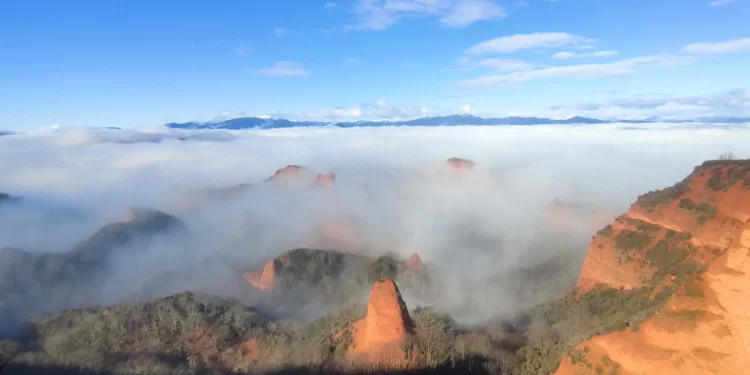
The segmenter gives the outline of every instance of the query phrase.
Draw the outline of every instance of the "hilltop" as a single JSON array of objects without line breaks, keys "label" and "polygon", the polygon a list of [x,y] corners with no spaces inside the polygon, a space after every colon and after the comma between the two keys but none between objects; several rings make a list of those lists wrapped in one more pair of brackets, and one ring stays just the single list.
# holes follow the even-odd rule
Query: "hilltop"
[{"label": "hilltop", "polygon": [[674,374],[697,373],[737,374],[750,372],[747,339],[750,335],[750,277],[750,161],[718,160],[701,164],[684,180],[671,187],[641,195],[627,213],[597,233],[593,239],[577,284],[577,290],[583,293],[604,286],[655,298],[660,302],[639,315],[639,322],[629,330],[600,334],[578,345],[573,356],[564,360],[557,374],[595,373],[599,369],[619,369],[619,374],[654,373]]}]

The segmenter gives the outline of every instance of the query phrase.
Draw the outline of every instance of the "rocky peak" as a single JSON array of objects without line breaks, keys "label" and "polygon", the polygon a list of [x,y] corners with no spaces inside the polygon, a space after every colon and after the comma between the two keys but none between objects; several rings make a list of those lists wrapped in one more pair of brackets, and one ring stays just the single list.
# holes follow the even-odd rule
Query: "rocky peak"
[{"label": "rocky peak", "polygon": [[322,174],[318,174],[316,177],[314,184],[315,187],[330,188],[336,187],[335,186],[335,176],[333,172],[329,172],[329,173]]},{"label": "rocky peak", "polygon": [[371,363],[376,363],[385,367],[405,367],[408,362],[403,344],[412,330],[412,322],[405,303],[395,282],[390,277],[382,280],[375,282],[369,296],[366,316],[352,325],[351,329],[353,333],[353,342],[347,355],[354,361],[365,361]]},{"label": "rocky peak", "polygon": [[443,167],[443,172],[451,175],[462,176],[471,172],[474,168],[474,162],[470,160],[456,157],[452,157],[446,161]]},{"label": "rocky peak", "polygon": [[406,266],[410,269],[420,271],[424,269],[424,265],[419,255],[415,252],[408,258],[406,262]]}]

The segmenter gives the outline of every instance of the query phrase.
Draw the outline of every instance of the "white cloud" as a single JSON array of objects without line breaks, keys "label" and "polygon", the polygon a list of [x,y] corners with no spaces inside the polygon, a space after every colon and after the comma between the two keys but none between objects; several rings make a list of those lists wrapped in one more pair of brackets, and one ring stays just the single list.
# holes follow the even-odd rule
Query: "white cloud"
[{"label": "white cloud", "polygon": [[504,18],[506,14],[501,6],[489,0],[464,0],[457,3],[450,12],[440,19],[440,23],[449,27],[464,27],[478,21],[491,19]]},{"label": "white cloud", "polygon": [[737,0],[714,0],[709,3],[709,6],[721,6],[730,4],[735,2]]},{"label": "white cloud", "polygon": [[[733,90],[700,95],[684,96],[678,96],[658,95],[654,97],[646,97],[640,96],[625,98],[616,98],[601,102],[587,102],[556,106],[551,109],[570,109],[578,111],[596,111],[608,108],[615,108],[629,110],[652,110],[669,106],[677,106],[698,108],[714,110],[721,114],[731,114],[739,116],[750,115],[750,90],[746,89]],[[704,112],[703,115],[713,114]]]},{"label": "white cloud", "polygon": [[315,111],[289,116],[298,118],[309,119],[337,121],[380,120],[406,120],[420,117],[445,114],[451,113],[451,111],[425,106],[411,104],[399,105],[392,105],[384,100],[380,99],[372,103],[365,103],[357,107],[348,107],[322,108]]},{"label": "white cloud", "polygon": [[465,114],[471,114],[472,112],[472,108],[470,105],[466,104],[464,105],[462,105],[459,109],[460,113]]},{"label": "white cloud", "polygon": [[713,54],[734,53],[744,51],[750,51],[750,38],[742,38],[721,42],[705,42],[686,45],[683,49],[685,52],[707,54]]},{"label": "white cloud", "polygon": [[530,69],[533,65],[521,60],[497,58],[489,58],[478,60],[474,60],[467,57],[463,57],[458,60],[458,69],[468,69],[466,68],[479,67],[489,68],[501,72],[506,72]]},{"label": "white cloud", "polygon": [[604,57],[615,56],[620,53],[617,51],[606,50],[604,51],[598,51],[583,53],[575,53],[566,51],[557,53],[553,55],[553,58],[558,59],[570,59],[590,57]]},{"label": "white cloud", "polygon": [[276,61],[272,67],[268,68],[260,69],[258,74],[269,76],[306,76],[310,74],[309,70],[304,69],[302,64],[298,62],[288,61]]},{"label": "white cloud", "polygon": [[289,31],[286,29],[284,28],[278,27],[274,29],[274,34],[278,37],[282,37],[286,35]]},{"label": "white cloud", "polygon": [[560,78],[571,78],[580,79],[624,76],[632,74],[638,67],[647,66],[677,66],[692,63],[695,59],[667,54],[658,55],[637,57],[611,63],[599,64],[586,64],[543,68],[510,73],[485,76],[460,82],[456,86],[462,88],[480,89],[493,87],[503,84],[514,84],[527,82],[532,80]]},{"label": "white cloud", "polygon": [[332,10],[336,8],[337,6],[338,5],[334,2],[329,1],[324,4],[324,9],[328,10]]},{"label": "white cloud", "polygon": [[356,18],[355,22],[347,26],[348,29],[373,30],[384,30],[402,20],[412,18],[423,18],[428,17],[439,18],[441,25],[448,27],[464,27],[478,21],[502,18],[506,15],[502,7],[496,1],[490,0],[357,0],[354,6],[354,11]]},{"label": "white cloud", "polygon": [[585,40],[583,37],[561,32],[537,32],[530,34],[519,34],[491,39],[477,44],[467,49],[464,53],[472,55],[479,55],[505,53],[510,53],[526,49],[539,48],[557,47],[579,43]]}]

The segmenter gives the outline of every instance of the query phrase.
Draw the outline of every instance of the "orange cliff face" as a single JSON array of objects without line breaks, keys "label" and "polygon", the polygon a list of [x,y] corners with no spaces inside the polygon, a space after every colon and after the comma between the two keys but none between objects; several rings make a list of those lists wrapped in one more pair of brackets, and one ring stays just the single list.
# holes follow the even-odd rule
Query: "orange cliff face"
[{"label": "orange cliff face", "polygon": [[313,185],[316,187],[327,188],[335,188],[335,176],[333,172],[330,172],[325,174],[319,174],[317,175]]},{"label": "orange cliff face", "polygon": [[352,325],[349,329],[352,334],[352,343],[347,352],[347,357],[354,362],[363,362],[389,368],[404,368],[408,366],[408,362],[403,343],[412,332],[412,323],[405,303],[395,282],[389,278],[377,282],[373,286],[369,296],[366,316]]},{"label": "orange cliff face", "polygon": [[268,291],[273,289],[276,285],[277,277],[283,266],[282,262],[278,259],[271,259],[264,267],[261,271],[249,272],[245,272],[242,276],[246,281],[257,289],[263,291]]},{"label": "orange cliff face", "polygon": [[618,368],[617,374],[750,374],[750,161],[710,161],[700,166],[686,179],[672,187],[642,195],[626,214],[617,218],[613,224],[599,231],[592,241],[577,284],[578,291],[586,292],[598,284],[628,289],[644,286],[655,293],[669,286],[675,290],[658,310],[640,324],[637,330],[628,330],[597,336],[578,345],[576,350],[587,350],[586,361],[574,364],[568,355],[563,359],[556,374],[594,374],[597,368]]}]

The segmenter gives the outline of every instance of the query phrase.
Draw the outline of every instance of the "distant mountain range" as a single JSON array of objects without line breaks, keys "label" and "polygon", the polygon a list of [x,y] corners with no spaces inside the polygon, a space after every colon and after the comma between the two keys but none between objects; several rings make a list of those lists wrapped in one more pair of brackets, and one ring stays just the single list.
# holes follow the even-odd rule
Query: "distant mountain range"
[{"label": "distant mountain range", "polygon": [[176,129],[225,129],[229,130],[248,129],[262,129],[331,126],[346,128],[353,127],[411,126],[449,126],[472,125],[532,125],[555,124],[593,124],[624,123],[639,124],[663,122],[670,123],[730,123],[735,124],[750,123],[750,118],[714,116],[710,117],[700,117],[689,119],[665,119],[656,117],[640,120],[604,120],[577,116],[567,119],[555,119],[535,117],[519,117],[485,118],[469,115],[452,115],[448,116],[427,117],[404,121],[366,121],[344,122],[297,121],[264,117],[243,117],[223,121],[203,122],[168,123],[166,127]]}]

